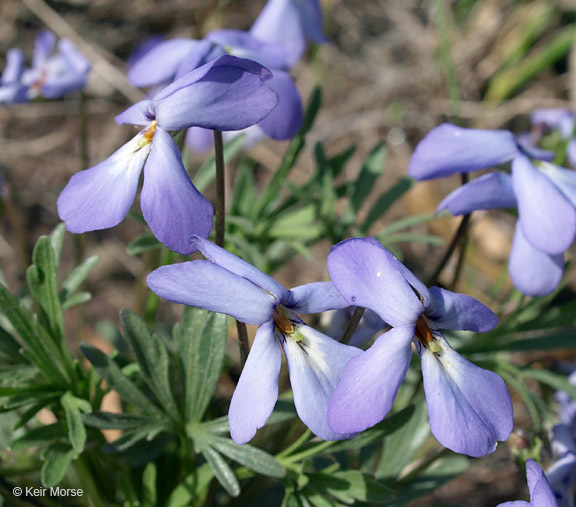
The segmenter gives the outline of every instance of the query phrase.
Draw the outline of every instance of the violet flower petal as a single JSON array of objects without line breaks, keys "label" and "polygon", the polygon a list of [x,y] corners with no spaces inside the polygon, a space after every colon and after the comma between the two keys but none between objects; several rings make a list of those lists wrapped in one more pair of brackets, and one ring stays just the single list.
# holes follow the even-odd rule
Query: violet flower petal
[{"label": "violet flower petal", "polygon": [[115,122],[119,125],[128,124],[132,125],[145,126],[149,125],[154,119],[153,115],[150,114],[150,110],[151,100],[142,100],[131,106],[115,117]]},{"label": "violet flower petal", "polygon": [[327,262],[330,275],[335,285],[349,305],[355,305],[371,309],[392,326],[412,324],[425,309],[405,278],[397,269],[397,265],[392,256],[375,238],[353,238],[339,243],[331,249]]},{"label": "violet flower petal", "polygon": [[277,302],[273,297],[249,281],[212,262],[203,260],[198,260],[159,267],[147,276],[147,282],[150,289],[161,297],[173,302],[206,309],[212,311],[227,314],[245,323],[259,325],[270,320]]},{"label": "violet flower petal", "polygon": [[490,130],[468,129],[445,123],[431,130],[417,146],[412,156],[409,166],[409,174],[419,180],[423,180],[447,176],[457,173],[467,172],[486,168],[512,160],[518,149],[514,136],[508,131],[502,130]]},{"label": "violet flower petal", "polygon": [[89,169],[74,174],[58,197],[57,206],[60,219],[64,221],[68,230],[74,233],[80,233],[113,227],[119,223],[125,216],[133,203],[138,186],[139,175],[150,150],[150,144],[140,148],[138,144],[142,137],[140,133],[103,162]]},{"label": "violet flower petal", "polygon": [[189,240],[194,235],[207,237],[212,227],[213,217],[213,207],[194,186],[182,163],[180,151],[172,136],[157,126],[154,133],[151,152],[145,165],[143,186],[141,196],[141,208],[145,219],[154,235],[168,248],[181,254],[189,254],[196,250]]},{"label": "violet flower petal", "polygon": [[542,124],[551,129],[555,129],[559,130],[564,138],[568,138],[572,135],[574,126],[574,113],[566,109],[555,108],[557,109],[538,109],[533,111],[530,118],[532,125],[537,126]]},{"label": "violet flower petal", "polygon": [[354,347],[342,344],[308,326],[304,325],[295,325],[296,330],[304,337],[297,342],[290,338],[280,338],[287,360],[296,409],[300,418],[310,429],[314,434],[325,440],[338,440],[349,438],[354,435],[334,432],[328,425],[327,414],[328,406],[331,396],[339,381],[349,360],[361,354],[361,350]]},{"label": "violet flower petal", "polygon": [[536,507],[557,507],[558,504],[548,481],[541,467],[533,460],[529,459],[526,463],[526,471],[528,486],[530,494],[530,504]]},{"label": "violet flower petal", "polygon": [[457,293],[438,287],[431,287],[430,291],[433,297],[431,305],[426,312],[426,317],[431,320],[439,329],[460,330],[467,330],[477,332],[485,332],[491,330],[496,326],[498,319],[496,315],[486,306],[470,296]]},{"label": "violet flower petal", "polygon": [[35,43],[32,63],[32,67],[37,70],[43,66],[48,59],[56,44],[56,36],[51,31],[43,30],[36,36]]},{"label": "violet flower petal", "polygon": [[332,396],[328,409],[328,425],[338,433],[347,434],[365,430],[383,420],[393,405],[397,392],[405,377],[411,358],[411,342],[414,336],[415,326],[398,326],[381,335],[369,349],[348,362],[341,379]]},{"label": "violet flower petal", "polygon": [[442,349],[434,354],[427,348],[419,344],[418,349],[421,359],[424,385],[432,433],[440,443],[452,451],[474,457],[481,457],[494,451],[498,441],[506,441],[513,428],[513,415],[511,399],[505,384],[499,376],[490,371],[479,368],[454,351],[439,331],[434,333],[435,343]]},{"label": "violet flower petal", "polygon": [[283,304],[298,314],[311,314],[344,308],[349,306],[332,282],[316,282],[303,285],[290,289],[290,301]]},{"label": "violet flower petal", "polygon": [[531,133],[525,132],[516,135],[516,139],[522,150],[529,158],[540,160],[549,161],[549,162],[553,161],[555,157],[555,151],[545,150],[540,148],[535,144]]},{"label": "violet flower petal", "polygon": [[437,212],[448,209],[452,215],[464,215],[476,210],[484,210],[502,208],[515,208],[517,204],[516,199],[512,185],[512,180],[509,174],[496,171],[484,175],[461,186],[447,196],[438,206]]},{"label": "violet flower petal", "polygon": [[262,324],[258,329],[245,365],[233,395],[228,413],[231,437],[237,444],[244,444],[252,439],[258,429],[263,427],[272,412],[278,397],[278,379],[281,367],[282,356],[280,347],[274,336],[274,324],[272,320]]},{"label": "violet flower petal", "polygon": [[519,219],[516,226],[508,265],[510,276],[515,287],[524,294],[531,296],[543,296],[552,293],[560,283],[564,269],[563,254],[551,255],[536,249],[525,237]]},{"label": "violet flower petal", "polygon": [[539,168],[552,182],[567,200],[571,203],[573,207],[576,207],[576,170],[567,169],[548,163],[542,163]]}]

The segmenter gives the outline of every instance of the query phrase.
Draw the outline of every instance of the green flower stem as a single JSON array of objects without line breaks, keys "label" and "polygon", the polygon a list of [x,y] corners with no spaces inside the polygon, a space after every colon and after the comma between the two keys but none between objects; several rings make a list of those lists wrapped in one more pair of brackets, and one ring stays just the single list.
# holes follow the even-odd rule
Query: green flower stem
[{"label": "green flower stem", "polygon": [[293,443],[278,454],[276,456],[277,459],[290,455],[291,453],[295,451],[302,445],[312,437],[312,432],[307,428],[300,436],[300,437],[293,442]]},{"label": "green flower stem", "polygon": [[348,344],[360,321],[364,313],[365,308],[360,307],[356,307],[353,314],[351,319],[348,324],[340,341],[340,343],[344,344]]}]

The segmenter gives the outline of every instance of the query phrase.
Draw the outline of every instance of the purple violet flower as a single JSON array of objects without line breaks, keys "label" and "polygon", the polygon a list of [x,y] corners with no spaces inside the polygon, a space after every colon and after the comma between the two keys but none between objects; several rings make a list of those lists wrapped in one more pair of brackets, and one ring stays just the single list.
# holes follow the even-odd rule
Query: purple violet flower
[{"label": "purple violet flower", "polygon": [[501,503],[496,507],[557,507],[558,505],[553,492],[547,479],[541,467],[534,461],[530,459],[526,461],[526,471],[528,486],[530,494],[530,502],[518,500]]},{"label": "purple violet flower", "polygon": [[25,61],[23,52],[17,48],[11,48],[6,55],[6,65],[0,78],[0,103],[9,104],[27,102],[27,88],[22,84],[21,80],[24,69],[24,65]]},{"label": "purple violet flower", "polygon": [[171,301],[226,314],[246,323],[259,326],[256,336],[232,399],[229,412],[230,433],[234,441],[240,444],[247,443],[264,424],[272,412],[278,396],[278,380],[281,364],[281,348],[286,356],[297,413],[314,434],[326,440],[339,440],[351,436],[333,432],[328,426],[326,414],[330,397],[348,361],[362,352],[357,348],[342,344],[306,325],[296,314],[318,313],[348,306],[331,282],[312,283],[288,290],[267,275],[234,255],[202,238],[196,236],[192,241],[207,259],[159,267],[147,277],[148,286],[158,295]]},{"label": "purple violet flower", "polygon": [[193,185],[183,165],[179,148],[170,133],[197,126],[215,130],[239,130],[262,120],[277,104],[276,94],[265,84],[272,74],[259,64],[229,56],[224,56],[184,76],[164,89],[152,99],[139,102],[116,117],[117,123],[137,125],[144,128],[136,136],[103,162],[73,176],[58,198],[58,214],[71,232],[79,233],[113,227],[123,220],[134,200],[142,167],[145,174],[141,198],[141,206],[144,217],[154,235],[169,248],[181,254],[191,253],[195,249],[188,239],[195,234],[207,237],[212,225],[213,208]]},{"label": "purple violet flower", "polygon": [[566,153],[571,166],[576,170],[576,153],[575,116],[574,112],[564,109],[538,109],[531,112],[531,123],[536,130],[558,130],[564,140],[569,140]]},{"label": "purple violet flower", "polygon": [[506,441],[513,428],[512,400],[502,379],[494,373],[475,366],[452,349],[442,334],[442,329],[482,332],[492,329],[497,324],[497,317],[491,310],[473,298],[437,287],[427,288],[385,248],[374,238],[357,238],[344,241],[333,247],[328,258],[328,268],[333,282],[348,304],[368,308],[376,313],[393,328],[382,334],[368,350],[350,360],[330,402],[327,421],[334,431],[344,433],[361,431],[381,421],[389,412],[410,364],[413,340],[420,356],[427,403],[432,433],[442,445],[456,452],[477,457],[493,452],[498,441]]},{"label": "purple violet flower", "polygon": [[555,461],[546,473],[549,483],[553,491],[559,507],[574,507],[574,487],[576,476],[576,442],[574,439],[574,426],[568,426],[564,424],[557,424],[552,429],[551,444]]},{"label": "purple violet flower", "polygon": [[[444,123],[432,130],[417,146],[410,163],[409,172],[415,178],[421,180],[447,176],[455,173],[472,171],[511,161],[512,175],[497,171],[482,176],[460,187],[445,198],[438,207],[438,211],[447,209],[454,215],[466,214],[478,209],[518,208],[518,220],[509,262],[509,272],[515,287],[525,294],[533,296],[541,296],[553,292],[560,282],[564,269],[563,254],[573,242],[576,232],[576,172],[544,161],[533,162],[534,150],[527,154],[525,147],[509,131],[467,129]],[[547,157],[547,152],[540,151],[540,155]]]}]

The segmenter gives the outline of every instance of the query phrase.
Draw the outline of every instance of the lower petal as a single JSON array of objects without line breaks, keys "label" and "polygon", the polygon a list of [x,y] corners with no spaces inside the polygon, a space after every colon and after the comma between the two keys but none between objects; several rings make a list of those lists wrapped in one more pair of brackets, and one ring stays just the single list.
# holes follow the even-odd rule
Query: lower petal
[{"label": "lower petal", "polygon": [[414,336],[415,326],[398,326],[380,336],[368,350],[350,360],[345,369],[340,382],[333,393],[328,410],[328,423],[333,430],[339,433],[350,433],[362,431],[380,422],[390,411],[399,388],[405,377],[411,358],[411,342]]},{"label": "lower petal", "polygon": [[272,412],[278,397],[278,379],[281,366],[281,350],[274,337],[274,326],[273,321],[269,321],[259,327],[247,360],[232,398],[228,414],[231,437],[237,444],[244,444],[252,439],[258,429],[263,427],[266,421]]},{"label": "lower petal", "polygon": [[189,254],[197,249],[189,242],[193,235],[207,237],[212,227],[213,210],[212,206],[195,187],[187,174],[182,162],[180,153],[172,136],[159,127],[156,127],[153,140],[151,153],[146,165],[144,182],[141,198],[141,205],[144,217],[154,235],[169,248],[181,254]]}]

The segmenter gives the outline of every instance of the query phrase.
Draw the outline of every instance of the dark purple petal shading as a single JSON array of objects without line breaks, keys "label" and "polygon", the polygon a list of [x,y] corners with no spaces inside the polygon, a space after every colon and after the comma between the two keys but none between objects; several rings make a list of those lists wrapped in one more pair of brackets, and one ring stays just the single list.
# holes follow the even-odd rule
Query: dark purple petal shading
[{"label": "dark purple petal shading", "polygon": [[494,451],[498,441],[506,441],[513,428],[513,415],[511,399],[505,384],[499,376],[490,371],[479,368],[455,352],[439,332],[434,332],[435,343],[442,349],[436,353],[419,344],[418,349],[421,359],[424,385],[432,433],[440,443],[452,451],[474,457],[481,457]]},{"label": "dark purple petal shading", "polygon": [[381,335],[369,349],[348,362],[341,379],[332,396],[328,409],[328,424],[335,432],[346,434],[362,431],[380,422],[390,411],[399,388],[403,381],[410,363],[412,349],[411,344],[415,330],[415,326],[398,326]]},{"label": "dark purple petal shading", "polygon": [[197,47],[200,41],[189,39],[182,39],[178,38],[160,42],[147,52],[132,65],[128,73],[128,79],[134,86],[143,87],[170,83],[175,77],[182,60]]},{"label": "dark purple petal shading", "polygon": [[448,209],[453,216],[471,213],[476,210],[483,210],[503,208],[515,208],[517,204],[516,199],[512,185],[512,177],[508,174],[496,171],[482,176],[466,184],[461,186],[451,193],[441,202],[437,209],[437,212]]},{"label": "dark purple petal shading", "polygon": [[457,293],[438,287],[433,287],[429,290],[432,296],[432,302],[426,313],[426,317],[432,321],[439,329],[460,330],[467,330],[477,332],[485,332],[491,330],[496,326],[498,319],[496,315],[486,306],[470,296]]},{"label": "dark purple petal shading", "polygon": [[423,306],[405,278],[399,271],[392,255],[374,238],[355,238],[341,242],[332,248],[327,261],[329,273],[335,285],[349,305],[355,305],[371,309],[392,326],[410,324],[414,323],[424,310]]},{"label": "dark purple petal shading", "polygon": [[232,398],[228,413],[231,437],[237,444],[244,444],[252,439],[258,429],[263,427],[266,421],[272,412],[278,397],[278,381],[281,365],[282,356],[280,347],[274,336],[274,324],[272,320],[261,325],[258,329],[253,344]]},{"label": "dark purple petal shading", "polygon": [[269,276],[250,264],[224,249],[201,237],[194,237],[191,241],[194,246],[210,261],[218,265],[234,274],[247,280],[256,286],[260,287],[266,291],[275,298],[278,303],[282,304],[286,301],[290,301],[290,295],[288,290]]},{"label": "dark purple petal shading", "polygon": [[306,314],[321,313],[325,311],[334,310],[348,307],[349,305],[340,294],[332,282],[314,282],[290,289],[290,300],[283,304],[298,314]]},{"label": "dark purple petal shading", "polygon": [[259,325],[270,320],[276,304],[275,299],[260,288],[249,281],[209,261],[199,260],[195,261],[163,266],[148,275],[147,282],[150,289],[161,297],[173,302],[206,309],[212,311],[227,314],[245,323]]},{"label": "dark purple petal shading", "polygon": [[518,219],[516,227],[508,265],[510,276],[515,287],[524,294],[531,296],[543,296],[552,293],[560,283],[564,270],[563,254],[553,255],[537,250],[525,237]]},{"label": "dark purple petal shading", "polygon": [[278,97],[265,83],[271,76],[269,71],[257,63],[229,56],[224,56],[186,75],[158,94],[152,102],[152,110],[161,127],[168,131],[183,130],[193,126],[197,126],[214,130],[239,130],[259,122],[277,105]]},{"label": "dark purple petal shading", "polygon": [[314,434],[325,440],[339,440],[351,437],[353,435],[334,432],[328,425],[327,415],[328,405],[333,392],[341,378],[347,363],[354,357],[363,354],[361,350],[354,347],[342,344],[306,325],[295,325],[296,330],[304,337],[297,342],[291,338],[281,336],[281,341],[288,364],[291,384],[294,395],[294,401],[298,415]]},{"label": "dark purple petal shading", "polygon": [[293,138],[301,127],[304,115],[302,103],[300,95],[295,83],[288,73],[275,69],[273,78],[267,83],[270,87],[278,96],[278,103],[271,113],[258,123],[259,127],[264,131],[266,135],[275,140],[285,140]]},{"label": "dark purple petal shading", "polygon": [[205,199],[192,183],[183,165],[179,148],[170,134],[157,127],[154,133],[152,148],[144,169],[144,181],[141,196],[141,206],[144,217],[155,237],[170,249],[181,254],[189,254],[197,249],[191,244],[190,239],[193,235],[207,237],[212,227],[213,217],[213,208],[209,201]]},{"label": "dark purple petal shading", "polygon": [[103,162],[91,168],[74,174],[57,199],[58,216],[66,223],[67,230],[76,233],[80,233],[112,227],[118,224],[125,216],[133,203],[138,186],[139,175],[150,150],[150,144],[140,148],[138,144],[142,137],[140,133]]},{"label": "dark purple petal shading", "polygon": [[512,164],[512,181],[518,204],[518,211],[524,235],[529,242],[538,250],[551,254],[559,254],[567,250],[574,239],[576,231],[576,212],[573,205],[568,201],[545,174],[533,165],[531,161],[523,155],[517,154]]},{"label": "dark purple petal shading", "polygon": [[150,108],[151,100],[143,100],[133,105],[115,117],[115,122],[120,125],[127,124],[143,126],[149,125],[154,119],[153,115],[150,114]]},{"label": "dark purple petal shading", "polygon": [[409,174],[419,180],[423,180],[448,176],[452,174],[477,170],[486,168],[509,161],[514,157],[518,150],[514,136],[509,131],[501,130],[490,130],[468,129],[445,123],[431,130],[417,146],[412,156],[409,166]]}]

